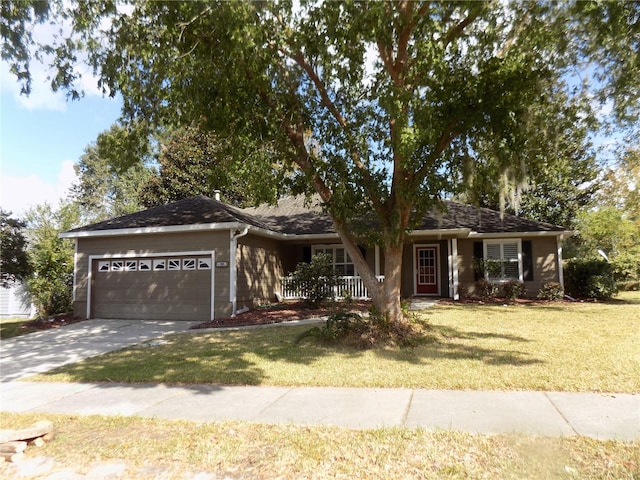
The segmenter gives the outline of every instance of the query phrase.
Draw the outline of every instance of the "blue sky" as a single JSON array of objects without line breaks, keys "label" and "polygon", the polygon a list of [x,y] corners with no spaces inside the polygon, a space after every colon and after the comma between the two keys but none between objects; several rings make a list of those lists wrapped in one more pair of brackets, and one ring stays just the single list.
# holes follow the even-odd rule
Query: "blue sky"
[{"label": "blue sky", "polygon": [[19,218],[29,207],[46,201],[55,204],[64,197],[75,178],[72,165],[77,162],[88,145],[94,141],[99,133],[109,128],[119,117],[121,101],[103,97],[90,83],[95,80],[87,77],[86,96],[78,101],[67,101],[63,93],[52,93],[44,73],[37,68],[34,75],[33,92],[29,97],[19,95],[19,86],[3,64],[0,86],[0,204],[4,210],[12,211]]}]

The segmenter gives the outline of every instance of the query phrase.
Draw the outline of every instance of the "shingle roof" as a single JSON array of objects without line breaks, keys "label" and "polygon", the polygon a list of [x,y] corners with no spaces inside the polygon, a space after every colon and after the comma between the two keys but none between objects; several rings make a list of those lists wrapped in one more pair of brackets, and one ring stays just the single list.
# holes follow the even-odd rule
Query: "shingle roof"
[{"label": "shingle roof", "polygon": [[427,213],[418,229],[422,230],[468,228],[477,233],[504,233],[527,232],[536,232],[540,231],[551,232],[555,231],[560,232],[565,231],[564,227],[531,220],[505,213],[502,217],[499,212],[485,208],[480,208],[452,201],[444,201],[445,210],[441,214],[434,210]]},{"label": "shingle roof", "polygon": [[267,228],[254,218],[233,207],[205,196],[201,195],[164,205],[153,207],[149,209],[71,230],[69,233],[138,228],[175,226],[220,223],[240,222],[261,228]]},{"label": "shingle roof", "polygon": [[[283,198],[277,204],[244,209],[236,208],[205,196],[197,196],[71,230],[66,233],[97,232],[111,230],[207,224],[241,223],[282,234],[300,235],[311,234],[335,234],[334,226],[329,216],[323,211],[316,196],[308,200],[301,196]],[[484,208],[478,208],[446,200],[444,211],[430,210],[416,230],[434,230],[467,229],[479,233],[556,232],[564,231],[563,227],[530,220],[507,214],[501,217],[499,212]]]}]

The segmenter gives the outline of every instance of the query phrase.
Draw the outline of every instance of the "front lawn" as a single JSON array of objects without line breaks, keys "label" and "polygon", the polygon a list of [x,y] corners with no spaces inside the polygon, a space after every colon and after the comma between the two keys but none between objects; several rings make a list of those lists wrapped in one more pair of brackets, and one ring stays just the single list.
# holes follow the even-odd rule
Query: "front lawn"
[{"label": "front lawn", "polygon": [[[106,468],[122,473],[108,477],[147,479],[221,478],[238,479],[394,479],[481,479],[636,479],[640,463],[640,442],[599,441],[583,437],[551,438],[516,435],[498,435],[486,436],[457,432],[430,432],[418,429],[381,429],[360,431],[324,426],[267,425],[244,422],[221,422],[198,424],[188,422],[141,418],[0,413],[0,423],[5,428],[21,428],[44,418],[52,421],[57,430],[56,440],[38,449],[30,446],[25,457],[45,457],[39,464],[47,465],[56,478],[103,477]],[[0,464],[0,478],[16,478],[17,468],[11,464]]]},{"label": "front lawn", "polygon": [[36,379],[47,381],[95,381],[236,384],[243,385],[397,387],[439,389],[535,390],[568,391],[640,392],[640,303],[634,293],[610,303],[562,303],[543,305],[440,305],[420,313],[434,327],[427,341],[414,348],[399,349],[357,350],[336,346],[325,346],[307,342],[297,345],[292,340],[307,327],[275,327],[257,330],[221,331],[201,331],[167,337],[168,343],[145,348],[131,348],[94,358],[40,375]]}]

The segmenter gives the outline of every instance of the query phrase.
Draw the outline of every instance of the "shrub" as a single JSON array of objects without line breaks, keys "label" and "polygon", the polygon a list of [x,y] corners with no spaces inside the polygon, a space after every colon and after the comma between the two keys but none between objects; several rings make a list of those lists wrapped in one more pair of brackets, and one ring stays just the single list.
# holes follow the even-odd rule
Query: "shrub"
[{"label": "shrub", "polygon": [[331,314],[324,325],[314,327],[303,332],[294,340],[296,344],[306,339],[312,339],[324,343],[338,343],[360,349],[395,347],[411,347],[428,340],[427,333],[432,329],[426,322],[418,320],[414,315],[407,316],[403,322],[390,322],[388,318],[372,307],[367,318],[356,313],[340,310]]},{"label": "shrub", "polygon": [[526,293],[524,284],[520,282],[515,280],[511,280],[502,285],[503,289],[506,298],[510,301],[523,297]]},{"label": "shrub", "polygon": [[619,290],[624,291],[640,291],[640,281],[634,280],[629,280],[631,281],[619,282],[618,281]]},{"label": "shrub", "polygon": [[610,264],[603,260],[587,259],[573,259],[565,264],[564,273],[566,291],[573,296],[582,298],[605,299],[611,299],[617,292],[617,286],[614,279],[613,270]]},{"label": "shrub", "polygon": [[537,296],[540,299],[552,301],[558,301],[563,299],[564,295],[564,291],[563,286],[556,282],[549,282],[542,285],[542,286]]},{"label": "shrub", "polygon": [[482,278],[477,281],[475,285],[477,294],[482,298],[485,299],[489,298],[493,298],[497,296],[499,292],[499,288],[498,284],[489,281],[483,278]]},{"label": "shrub", "polygon": [[335,273],[333,269],[332,260],[331,256],[324,254],[317,254],[312,258],[310,263],[299,263],[295,271],[292,275],[293,286],[298,291],[305,302],[312,308],[318,307],[323,301],[335,298],[335,292],[340,283],[340,279]]},{"label": "shrub", "polygon": [[301,333],[295,340],[296,344],[307,338],[314,338],[319,341],[324,342],[331,342],[347,336],[351,332],[362,328],[364,321],[360,315],[353,312],[339,311],[330,315],[324,325],[313,327]]}]

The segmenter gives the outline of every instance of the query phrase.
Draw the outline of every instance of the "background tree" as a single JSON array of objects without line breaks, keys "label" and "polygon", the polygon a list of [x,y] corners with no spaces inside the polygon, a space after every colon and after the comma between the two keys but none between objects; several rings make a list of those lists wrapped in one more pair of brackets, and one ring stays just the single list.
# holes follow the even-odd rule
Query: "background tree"
[{"label": "background tree", "polygon": [[640,225],[640,146],[636,143],[628,143],[626,147],[618,155],[618,160],[612,163],[614,164],[606,169],[598,197],[598,204],[611,206],[619,209],[625,218],[635,222]]},{"label": "background tree", "polygon": [[0,287],[7,288],[18,282],[25,280],[31,274],[31,266],[26,252],[27,242],[24,233],[26,223],[18,219],[11,217],[11,213],[0,209]]},{"label": "background tree", "polygon": [[[519,146],[520,154],[526,158],[524,167],[525,175],[518,179],[507,172],[501,175],[493,162],[485,160],[491,153],[478,152],[478,157],[469,167],[470,171],[460,176],[468,181],[460,183],[464,189],[459,196],[462,201],[483,207],[504,211],[535,220],[572,228],[579,213],[593,204],[599,187],[598,178],[600,174],[596,151],[590,140],[590,134],[597,126],[595,112],[591,112],[591,99],[583,93],[570,101],[567,95],[564,80],[555,85],[551,85],[538,106],[529,113],[526,120],[531,126],[525,142]],[[505,190],[510,195],[504,196]]]},{"label": "background tree", "polygon": [[246,161],[235,162],[227,152],[228,146],[217,138],[213,133],[204,131],[196,125],[192,125],[178,129],[169,134],[166,142],[161,142],[158,160],[159,168],[147,180],[139,193],[139,198],[142,204],[147,207],[163,204],[197,195],[205,195],[213,198],[216,190],[220,191],[224,201],[240,207],[275,201],[282,188],[282,183],[275,183],[271,189],[266,188],[256,191],[246,188],[246,182],[253,174],[251,163]]},{"label": "background tree", "polygon": [[[135,1],[129,8],[119,9],[115,2],[52,2],[49,18],[72,18],[74,32],[48,49],[55,54],[53,88],[65,88],[74,96],[78,72],[72,68],[79,51],[85,52],[106,94],[122,93],[124,118],[150,129],[189,124],[194,120],[228,142],[234,162],[250,161],[255,190],[270,188],[286,172],[296,169],[290,179],[298,191],[318,193],[377,308],[395,322],[403,320],[400,302],[402,251],[406,235],[429,207],[437,206],[443,194],[460,191],[460,172],[472,172],[477,164],[507,185],[522,184],[540,158],[527,154],[526,144],[537,123],[527,121],[544,102],[550,87],[560,86],[562,77],[576,71],[593,72],[597,79],[586,87],[598,87],[601,100],[613,99],[612,110],[620,122],[637,118],[640,4],[633,2],[334,2],[303,3],[294,11],[292,2],[171,2]],[[385,253],[385,282],[379,284],[357,246],[364,242],[381,244]],[[9,46],[2,51],[16,71],[27,71],[29,55],[21,47],[30,40],[27,33],[23,37],[7,36]],[[43,18],[25,3],[26,13],[3,16],[3,26],[14,30]],[[375,227],[365,231],[353,227],[362,214],[373,216]]]},{"label": "background tree", "polygon": [[80,211],[77,204],[67,201],[62,203],[55,209],[47,203],[36,206],[28,211],[25,218],[29,229],[30,240],[28,252],[33,269],[33,275],[27,280],[27,289],[40,317],[45,317],[60,313],[66,313],[72,311],[73,266],[75,249],[73,240],[59,238],[58,234],[78,226],[80,222]]},{"label": "background tree", "polygon": [[132,157],[127,161],[132,164],[126,168],[118,168],[117,163],[121,158],[119,153],[131,144],[126,139],[127,130],[123,126],[115,125],[107,131],[100,134],[96,142],[86,148],[84,153],[74,167],[78,180],[71,188],[70,197],[80,205],[85,221],[92,222],[105,220],[109,218],[139,211],[143,208],[138,199],[141,190],[153,173],[152,167],[147,166],[150,162],[150,156],[145,154],[146,150],[140,148],[136,149],[135,162]]}]

